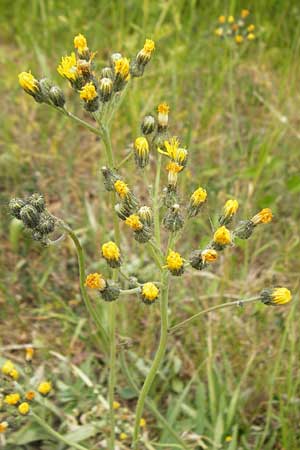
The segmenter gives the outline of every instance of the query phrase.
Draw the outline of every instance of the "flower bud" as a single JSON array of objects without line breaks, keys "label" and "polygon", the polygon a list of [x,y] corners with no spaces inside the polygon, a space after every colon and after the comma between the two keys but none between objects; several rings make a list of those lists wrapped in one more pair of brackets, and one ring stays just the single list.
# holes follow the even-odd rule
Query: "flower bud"
[{"label": "flower bud", "polygon": [[175,276],[179,276],[183,274],[184,270],[184,261],[180,254],[174,251],[170,250],[166,260],[167,263],[165,267],[169,270],[171,274]]},{"label": "flower bud", "polygon": [[107,280],[106,283],[106,287],[100,292],[103,299],[104,300],[109,302],[117,300],[120,294],[120,289],[119,285],[114,282],[110,280]]},{"label": "flower bud", "polygon": [[129,80],[130,76],[130,67],[129,60],[124,57],[119,58],[121,59],[117,59],[114,63],[115,78],[114,81],[114,90],[117,92],[123,89],[127,81]]},{"label": "flower bud", "polygon": [[149,241],[151,239],[152,235],[152,229],[146,226],[143,226],[143,228],[139,230],[134,231],[134,238],[137,242],[141,243],[145,243]]},{"label": "flower bud", "polygon": [[117,203],[115,206],[115,211],[119,218],[124,221],[131,215],[133,211],[132,210],[125,201],[121,203]]},{"label": "flower bud", "polygon": [[170,207],[165,216],[163,220],[163,224],[164,226],[168,231],[175,232],[179,230],[183,227],[184,221],[184,220],[180,212],[180,206],[179,204],[175,204]]},{"label": "flower bud", "polygon": [[138,211],[138,216],[139,216],[142,223],[150,228],[152,227],[153,223],[153,215],[152,210],[150,207],[146,206],[142,206]]},{"label": "flower bud", "polygon": [[159,295],[159,289],[153,284],[155,283],[147,282],[142,287],[141,291],[141,295],[142,301],[146,304],[153,304],[157,299]]},{"label": "flower bud", "polygon": [[16,218],[20,220],[21,218],[20,214],[21,210],[25,205],[26,204],[22,199],[18,198],[14,198],[10,200],[9,205],[9,209],[12,215]]},{"label": "flower bud", "polygon": [[77,49],[78,54],[81,58],[89,60],[88,59],[90,58],[90,54],[86,39],[84,35],[80,34],[78,34],[78,35],[74,37],[74,45],[75,49]]},{"label": "flower bud", "polygon": [[58,107],[63,108],[63,107],[65,103],[65,97],[63,91],[57,86],[52,86],[49,92],[49,97],[51,101],[54,105]]},{"label": "flower bud", "polygon": [[106,190],[108,191],[112,191],[116,188],[114,188],[114,184],[118,179],[119,181],[119,176],[114,172],[112,170],[105,166],[104,165],[101,169],[104,179],[104,185]]},{"label": "flower bud", "polygon": [[36,228],[39,223],[40,215],[40,214],[35,207],[29,204],[27,204],[21,209],[20,214],[21,219],[25,225],[29,228]]},{"label": "flower bud", "polygon": [[121,257],[120,250],[117,245],[114,242],[110,241],[102,245],[102,255],[105,259],[110,267],[115,268],[117,268],[121,266],[122,262]]},{"label": "flower bud", "polygon": [[37,102],[42,103],[44,100],[43,94],[42,94],[39,81],[30,73],[32,72],[21,72],[18,76],[20,86],[23,88],[26,93],[34,97],[34,98]]},{"label": "flower bud", "polygon": [[211,245],[215,250],[219,251],[223,250],[226,246],[230,244],[232,240],[230,231],[224,226],[222,226],[218,228],[214,234],[213,241]]},{"label": "flower bud", "polygon": [[199,213],[207,198],[207,194],[206,190],[201,187],[199,187],[199,188],[195,190],[191,196],[188,208],[188,216],[191,217],[195,217]]},{"label": "flower bud", "polygon": [[271,209],[267,208],[265,208],[263,209],[253,217],[252,216],[251,221],[255,227],[256,226],[261,223],[265,224],[271,222],[273,217]]},{"label": "flower bud", "polygon": [[233,233],[234,237],[239,237],[237,238],[245,240],[248,239],[252,234],[254,229],[254,225],[251,220],[248,220],[244,221],[240,221],[236,228],[234,229]]},{"label": "flower bud", "polygon": [[97,91],[95,86],[93,82],[88,82],[90,83],[86,83],[80,91],[80,97],[84,102],[84,107],[87,111],[92,112],[94,112],[98,110],[99,106],[99,101]]},{"label": "flower bud", "polygon": [[158,131],[166,129],[168,125],[168,121],[169,111],[170,109],[167,103],[163,103],[158,105]]},{"label": "flower bud", "polygon": [[44,196],[38,193],[33,193],[28,199],[28,203],[35,207],[36,208],[38,212],[43,212],[45,209],[45,201]]},{"label": "flower bud", "polygon": [[237,200],[235,199],[229,199],[225,204],[223,210],[223,214],[219,219],[219,224],[222,225],[227,225],[232,221],[233,217],[236,213],[238,209],[239,205]]},{"label": "flower bud", "polygon": [[192,252],[189,257],[189,262],[191,266],[192,267],[197,270],[203,270],[206,266],[206,265],[202,258],[202,254],[201,250],[196,250]]},{"label": "flower bud", "polygon": [[138,167],[143,168],[149,163],[149,145],[147,139],[144,137],[137,137],[134,143],[134,151],[135,161]]},{"label": "flower bud", "polygon": [[43,101],[48,102],[49,102],[49,96],[50,90],[53,86],[53,82],[50,80],[46,78],[43,78],[39,80],[39,85],[40,89],[43,99]]},{"label": "flower bud", "polygon": [[114,74],[111,68],[110,67],[106,67],[101,70],[101,78],[108,78],[112,80],[113,80],[114,76]]},{"label": "flower bud", "polygon": [[47,212],[42,212],[40,216],[40,220],[38,225],[37,228],[38,233],[39,231],[42,235],[46,235],[49,234],[53,232],[55,228],[55,219]]},{"label": "flower bud", "polygon": [[127,184],[123,181],[119,179],[114,183],[114,188],[117,193],[122,201],[126,203],[127,207],[129,210],[133,210],[137,207],[138,203],[136,198],[134,194],[132,193]]},{"label": "flower bud", "polygon": [[265,304],[268,305],[283,305],[289,303],[292,299],[292,295],[289,289],[288,289],[284,287],[281,287],[277,288],[267,288],[262,290],[260,294],[261,301]]},{"label": "flower bud", "polygon": [[144,135],[146,135],[151,134],[154,130],[156,126],[156,122],[155,117],[149,114],[144,117],[142,122],[141,125],[141,130]]},{"label": "flower bud", "polygon": [[100,81],[99,88],[100,98],[103,102],[107,102],[111,98],[113,87],[113,83],[111,79],[112,78],[102,78]]},{"label": "flower bud", "polygon": [[114,69],[115,64],[118,60],[122,59],[122,54],[120,53],[116,53],[118,52],[111,54],[111,58],[110,56],[112,66]]},{"label": "flower bud", "polygon": [[145,66],[150,60],[153,52],[155,48],[155,44],[153,40],[149,39],[146,39],[143,49],[137,54],[136,61],[138,65]]}]

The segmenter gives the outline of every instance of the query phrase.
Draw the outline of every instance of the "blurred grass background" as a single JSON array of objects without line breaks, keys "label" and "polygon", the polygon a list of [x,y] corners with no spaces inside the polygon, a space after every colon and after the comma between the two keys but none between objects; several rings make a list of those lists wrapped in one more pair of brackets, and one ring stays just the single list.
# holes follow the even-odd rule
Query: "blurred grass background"
[{"label": "blurred grass background", "polygon": [[[94,402],[92,392],[82,400],[80,382],[72,383],[71,362],[86,372],[95,382],[106,386],[106,373],[97,335],[90,337],[88,323],[79,293],[76,256],[70,242],[65,242],[59,247],[42,249],[25,236],[18,223],[11,221],[6,206],[10,197],[40,191],[46,194],[51,212],[69,221],[82,239],[88,256],[88,271],[107,270],[99,257],[99,244],[111,237],[111,212],[107,209],[106,196],[98,169],[105,161],[102,147],[97,138],[45,106],[37,104],[22,92],[17,82],[18,72],[30,69],[36,77],[49,76],[65,90],[68,109],[89,120],[67,83],[55,72],[61,56],[71,52],[73,36],[80,32],[87,36],[90,48],[97,51],[96,63],[98,68],[105,66],[111,52],[118,51],[133,56],[148,36],[156,40],[156,52],[143,78],[135,80],[113,126],[113,147],[120,161],[139,132],[140,121],[145,113],[154,111],[159,102],[167,101],[171,108],[171,129],[190,149],[190,164],[182,188],[187,199],[194,188],[202,184],[209,192],[209,202],[201,217],[193,221],[180,245],[180,250],[185,256],[208,239],[224,201],[232,195],[240,201],[240,217],[244,218],[264,207],[272,207],[275,218],[271,225],[259,227],[252,239],[236,248],[227,250],[214,269],[204,273],[188,273],[184,278],[174,279],[171,294],[171,319],[174,323],[203,308],[228,299],[254,295],[266,286],[285,285],[293,291],[294,303],[286,308],[269,308],[259,305],[242,310],[229,310],[201,319],[183,333],[170,339],[168,357],[152,393],[157,405],[177,431],[203,436],[193,448],[268,449],[296,450],[300,448],[299,347],[299,314],[298,310],[300,188],[299,133],[299,36],[300,5],[298,1],[256,0],[248,4],[238,1],[102,1],[13,1],[2,0],[0,4],[1,128],[0,144],[1,258],[0,288],[1,342],[4,357],[19,358],[7,346],[31,342],[41,347],[38,357],[40,365],[52,368],[54,380],[61,380],[54,401],[67,416],[86,409]],[[119,332],[120,345],[130,342],[127,358],[137,381],[142,379],[159,333],[157,307],[150,311],[132,298],[120,311]],[[234,71],[230,72],[230,51],[213,33],[219,14],[239,14],[241,8],[249,8],[258,31],[256,42],[233,49]],[[124,228],[123,248],[129,272],[147,280],[155,270]],[[122,172],[135,186],[145,202],[147,193],[140,176],[131,162]],[[133,410],[134,396],[120,372],[118,398]],[[149,416],[150,436],[164,443],[172,442],[171,437]],[[35,448],[30,440],[8,448]],[[58,364],[51,351],[64,355],[68,359]],[[68,421],[62,414],[59,427],[65,431]],[[154,167],[153,163],[147,177],[153,183]]]}]

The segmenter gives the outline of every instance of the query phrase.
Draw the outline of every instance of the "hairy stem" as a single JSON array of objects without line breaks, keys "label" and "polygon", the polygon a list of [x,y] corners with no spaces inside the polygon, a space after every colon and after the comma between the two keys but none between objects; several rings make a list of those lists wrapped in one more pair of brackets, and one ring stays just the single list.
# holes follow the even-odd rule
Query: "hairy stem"
[{"label": "hairy stem", "polygon": [[158,155],[156,175],[154,189],[153,201],[154,217],[154,233],[155,239],[159,247],[160,247],[161,243],[160,234],[160,214],[159,195],[160,179],[161,171],[162,155],[159,153]]}]

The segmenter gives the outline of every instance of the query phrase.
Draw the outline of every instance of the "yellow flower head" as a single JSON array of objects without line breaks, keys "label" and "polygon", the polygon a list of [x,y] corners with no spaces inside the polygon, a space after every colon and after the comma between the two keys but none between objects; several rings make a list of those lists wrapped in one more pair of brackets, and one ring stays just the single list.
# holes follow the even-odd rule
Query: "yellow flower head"
[{"label": "yellow flower head", "polygon": [[41,395],[46,396],[49,394],[52,389],[52,383],[48,381],[44,381],[40,383],[38,387],[38,391]]},{"label": "yellow flower head", "polygon": [[94,84],[91,82],[90,82],[86,84],[85,85],[81,90],[80,93],[80,98],[85,101],[91,101],[95,99],[98,95]]},{"label": "yellow flower head", "polygon": [[235,41],[237,44],[241,44],[244,40],[243,36],[241,35],[236,35],[235,37]]},{"label": "yellow flower head", "polygon": [[31,347],[27,347],[25,351],[25,360],[28,362],[32,361],[32,360],[34,353],[34,349]]},{"label": "yellow flower head", "polygon": [[224,32],[223,28],[219,27],[220,28],[216,28],[214,32],[216,36],[223,36]]},{"label": "yellow flower head", "polygon": [[11,370],[8,375],[15,380],[18,380],[19,377],[19,373],[15,368]]},{"label": "yellow flower head", "polygon": [[20,400],[20,394],[18,393],[12,393],[7,395],[6,395],[4,399],[4,402],[9,405],[16,405]]},{"label": "yellow flower head", "polygon": [[1,369],[2,373],[6,375],[10,375],[9,374],[15,367],[11,360],[6,360],[4,364]]},{"label": "yellow flower head", "polygon": [[170,109],[169,105],[167,103],[163,102],[164,103],[159,104],[157,109],[158,111],[158,113],[163,114],[168,114]]},{"label": "yellow flower head", "polygon": [[170,173],[176,174],[182,171],[184,167],[180,165],[175,162],[171,162],[167,164],[166,169],[169,173],[172,172]]},{"label": "yellow flower head", "polygon": [[30,407],[28,403],[26,402],[21,403],[18,407],[18,410],[21,415],[27,415],[29,413],[30,409]]},{"label": "yellow flower head", "polygon": [[213,238],[214,242],[220,245],[226,245],[230,244],[231,240],[231,236],[230,231],[224,226],[220,226],[216,231]]},{"label": "yellow flower head", "polygon": [[216,261],[218,256],[218,253],[213,249],[207,249],[203,251],[202,250],[201,255],[203,262],[208,263],[212,263]]},{"label": "yellow flower head", "polygon": [[268,223],[272,221],[273,215],[271,209],[267,208],[265,208],[263,209],[253,217],[251,218],[251,222],[255,225],[257,225],[261,223],[265,223],[264,224]]},{"label": "yellow flower head", "polygon": [[125,221],[125,223],[131,228],[136,231],[141,230],[143,227],[143,225],[141,221],[140,220],[139,216],[135,214],[131,214]]},{"label": "yellow flower head", "polygon": [[220,24],[224,24],[226,21],[226,16],[222,15],[220,17],[219,15],[218,21]]},{"label": "yellow flower head", "polygon": [[78,35],[74,37],[74,46],[78,51],[79,54],[81,54],[88,50],[87,41],[84,35],[80,34],[78,34]]},{"label": "yellow flower head", "polygon": [[233,438],[231,438],[233,437],[229,435],[225,437],[225,442],[231,442]]},{"label": "yellow flower head", "polygon": [[66,78],[71,81],[75,81],[77,79],[78,75],[77,67],[76,62],[76,57],[74,52],[72,52],[70,56],[68,56],[62,57],[61,63],[60,64],[57,68],[58,73],[62,76]]},{"label": "yellow flower head", "polygon": [[181,269],[184,263],[184,261],[180,254],[179,253],[174,251],[170,251],[166,259],[167,265],[166,267],[171,271],[177,271]]},{"label": "yellow flower head", "polygon": [[198,206],[206,201],[207,197],[207,191],[201,187],[200,187],[194,191],[191,197],[191,202],[192,206]]},{"label": "yellow flower head", "polygon": [[124,57],[121,58],[115,61],[114,65],[115,71],[115,73],[120,75],[122,78],[126,80],[129,77],[130,63],[128,59]]},{"label": "yellow flower head", "polygon": [[120,407],[121,406],[119,402],[118,401],[114,401],[113,404],[113,408],[114,410],[118,410]]},{"label": "yellow flower head", "polygon": [[155,43],[154,41],[150,39],[146,39],[144,44],[143,51],[146,53],[150,54],[150,56],[153,51],[154,51],[155,47]]},{"label": "yellow flower head", "polygon": [[116,191],[120,197],[121,199],[125,199],[128,195],[130,193],[130,189],[128,187],[126,183],[121,180],[117,180],[114,184],[114,187]]},{"label": "yellow flower head", "polygon": [[3,433],[7,430],[8,426],[8,422],[4,421],[3,420],[0,424],[0,433]]},{"label": "yellow flower head", "polygon": [[250,24],[247,28],[247,31],[250,33],[254,31],[255,29],[255,25],[254,24]]},{"label": "yellow flower head", "polygon": [[230,15],[228,18],[228,23],[234,23],[234,19],[235,21],[234,16]]},{"label": "yellow flower head", "polygon": [[250,11],[247,9],[243,9],[241,12],[241,16],[242,18],[246,18],[248,15],[249,17]]},{"label": "yellow flower head", "polygon": [[103,244],[102,247],[102,254],[105,259],[109,261],[111,260],[114,261],[119,261],[120,259],[120,251],[118,247],[113,241],[109,241],[109,242]]},{"label": "yellow flower head", "polygon": [[289,303],[292,299],[292,295],[290,291],[290,290],[284,287],[281,287],[277,288],[269,289],[265,289],[261,292],[260,296],[263,303],[273,305],[283,305]]},{"label": "yellow flower head", "polygon": [[253,33],[249,33],[247,37],[248,40],[251,41],[255,39],[255,34]]},{"label": "yellow flower head", "polygon": [[166,151],[164,151],[159,148],[158,149],[159,152],[167,156],[171,159],[179,164],[184,164],[186,161],[188,154],[187,150],[185,148],[181,148],[179,147],[180,143],[178,139],[175,136],[168,141],[164,141],[164,145],[166,149]]},{"label": "yellow flower head", "polygon": [[91,274],[90,274],[86,277],[85,286],[91,289],[97,289],[101,291],[101,290],[105,289],[106,285],[106,283],[101,273],[93,273]]},{"label": "yellow flower head", "polygon": [[128,436],[125,432],[121,432],[123,433],[120,433],[120,440],[124,441],[125,440],[129,437]]},{"label": "yellow flower head", "polygon": [[235,199],[229,199],[231,200],[227,200],[224,206],[224,216],[227,217],[233,216],[237,211],[239,206],[239,204],[237,200]]},{"label": "yellow flower head", "polygon": [[159,289],[152,283],[150,282],[148,282],[144,284],[142,288],[142,294],[143,300],[147,303],[151,303],[155,301],[158,297],[159,293]]},{"label": "yellow flower head", "polygon": [[143,418],[141,418],[140,421],[140,426],[141,428],[145,428],[146,426],[146,420]]},{"label": "yellow flower head", "polygon": [[25,395],[26,400],[31,401],[35,398],[36,395],[34,391],[27,391]]},{"label": "yellow flower head", "polygon": [[139,156],[142,156],[140,157],[147,155],[149,152],[149,145],[147,139],[144,137],[139,137],[135,139],[134,147]]},{"label": "yellow flower head", "polygon": [[35,93],[38,89],[38,80],[36,80],[34,76],[29,72],[21,72],[18,76],[20,86],[26,91],[28,92]]},{"label": "yellow flower head", "polygon": [[158,105],[158,126],[164,128],[166,128],[168,124],[168,119],[169,111],[170,109],[168,104],[164,102]]}]

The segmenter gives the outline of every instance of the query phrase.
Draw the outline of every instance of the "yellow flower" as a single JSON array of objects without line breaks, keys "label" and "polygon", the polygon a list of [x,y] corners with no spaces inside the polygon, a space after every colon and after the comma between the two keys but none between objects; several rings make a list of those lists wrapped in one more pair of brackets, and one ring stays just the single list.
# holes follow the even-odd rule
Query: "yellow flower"
[{"label": "yellow flower", "polygon": [[26,402],[21,403],[18,407],[18,409],[19,413],[23,415],[27,415],[29,413],[30,409],[30,407],[28,403]]},{"label": "yellow flower", "polygon": [[166,128],[168,124],[168,119],[169,111],[170,109],[168,104],[164,102],[164,103],[159,104],[157,109],[158,111],[158,126],[164,128]]},{"label": "yellow flower", "polygon": [[11,405],[16,405],[20,400],[20,394],[18,393],[13,393],[5,396],[4,401],[6,404]]},{"label": "yellow flower", "polygon": [[224,24],[226,21],[226,16],[222,15],[220,17],[219,15],[218,21],[219,23]]},{"label": "yellow flower", "polygon": [[290,291],[290,290],[284,287],[281,287],[277,288],[269,289],[265,289],[261,292],[260,296],[263,303],[273,305],[283,305],[289,303],[292,299],[292,295]]},{"label": "yellow flower", "polygon": [[154,302],[158,297],[159,293],[159,289],[151,282],[148,282],[144,284],[142,288],[142,298],[145,303],[149,304]]},{"label": "yellow flower", "polygon": [[37,91],[38,89],[38,80],[36,80],[34,76],[29,72],[22,72],[18,75],[19,83],[24,90],[33,93]]},{"label": "yellow flower", "polygon": [[271,222],[273,217],[271,209],[267,208],[265,208],[263,209],[253,217],[251,218],[251,222],[255,225],[257,225],[261,223],[265,223],[264,224]]},{"label": "yellow flower", "polygon": [[158,149],[159,152],[167,156],[174,161],[181,165],[185,163],[187,158],[188,153],[186,149],[182,148],[179,147],[179,141],[175,136],[168,141],[164,141],[164,145],[166,149],[166,151],[164,151],[159,148]]},{"label": "yellow flower", "polygon": [[249,33],[247,37],[247,39],[251,41],[255,39],[255,34],[253,33]]},{"label": "yellow flower", "polygon": [[35,398],[36,395],[34,391],[30,391],[26,392],[25,396],[26,400],[31,401]]},{"label": "yellow flower", "polygon": [[255,25],[254,24],[250,24],[247,29],[248,32],[250,33],[254,31],[255,29]]},{"label": "yellow flower", "polygon": [[231,442],[232,440],[232,436],[228,435],[227,437],[226,435],[225,442]]},{"label": "yellow flower", "polygon": [[33,360],[32,359],[34,354],[34,349],[31,347],[27,347],[25,351],[25,360],[29,362]]},{"label": "yellow flower", "polygon": [[249,17],[250,11],[247,9],[243,9],[241,12],[241,16],[242,18],[246,18],[248,15]]},{"label": "yellow flower", "polygon": [[80,98],[85,101],[91,101],[95,99],[98,95],[95,87],[93,83],[91,82],[90,82],[86,84],[85,85],[81,90],[80,93]]},{"label": "yellow flower", "polygon": [[141,221],[140,220],[139,216],[135,214],[131,214],[125,221],[125,223],[131,228],[136,231],[141,230],[143,227],[143,225]]},{"label": "yellow flower", "polygon": [[239,204],[237,200],[235,199],[229,199],[231,200],[227,200],[224,206],[224,216],[227,217],[233,216],[237,211],[239,206]]},{"label": "yellow flower", "polygon": [[115,71],[115,73],[120,75],[124,80],[128,79],[130,74],[129,75],[130,66],[129,61],[127,58],[123,57],[115,61],[114,65]]},{"label": "yellow flower", "polygon": [[76,63],[76,57],[74,52],[72,52],[70,56],[68,56],[62,57],[61,63],[60,64],[57,68],[58,73],[62,76],[66,78],[71,81],[75,81],[77,79],[78,75]]},{"label": "yellow flower", "polygon": [[212,263],[216,261],[218,256],[218,253],[213,249],[207,249],[203,251],[202,250],[201,255],[203,262],[208,263]]},{"label": "yellow flower", "polygon": [[128,436],[125,432],[121,432],[123,433],[120,433],[120,440],[125,440],[129,437]]},{"label": "yellow flower", "polygon": [[228,18],[228,23],[234,23],[234,19],[235,21],[234,16],[230,15]]},{"label": "yellow flower", "polygon": [[8,375],[15,380],[18,380],[19,377],[19,373],[15,368],[11,370]]},{"label": "yellow flower", "polygon": [[104,258],[108,261],[119,261],[120,259],[120,251],[118,247],[113,241],[109,241],[109,242],[103,244],[102,247],[102,254]]},{"label": "yellow flower", "polygon": [[180,254],[177,252],[170,250],[168,255],[166,259],[167,264],[166,267],[171,271],[175,270],[176,271],[182,268],[184,261]]},{"label": "yellow flower", "polygon": [[84,52],[84,51],[88,50],[87,41],[84,35],[80,34],[78,34],[78,35],[74,37],[74,47],[78,50],[79,54],[85,53]]},{"label": "yellow flower", "polygon": [[160,104],[159,104],[157,109],[158,111],[158,113],[167,114],[169,113],[170,108],[168,104],[164,102]]},{"label": "yellow flower", "polygon": [[146,427],[146,420],[143,418],[141,418],[140,421],[140,427],[142,428]]},{"label": "yellow flower", "polygon": [[236,35],[235,37],[235,41],[237,44],[241,44],[244,40],[243,36],[241,35]]},{"label": "yellow flower", "polygon": [[141,157],[147,155],[149,152],[149,145],[147,139],[144,137],[139,137],[135,139],[134,147],[136,151]]},{"label": "yellow flower", "polygon": [[118,401],[114,401],[113,404],[113,409],[115,410],[119,409],[121,405],[120,404]]},{"label": "yellow flower", "polygon": [[121,180],[117,180],[114,184],[114,187],[116,191],[120,197],[121,199],[125,199],[128,195],[130,193],[130,189],[128,187],[126,183]]},{"label": "yellow flower", "polygon": [[219,27],[220,28],[216,28],[214,32],[216,36],[223,36],[224,31],[223,28]]},{"label": "yellow flower", "polygon": [[207,191],[201,187],[200,187],[194,191],[191,197],[191,202],[192,206],[198,206],[206,201],[207,197]]},{"label": "yellow flower", "polygon": [[52,383],[48,381],[44,381],[40,383],[38,387],[38,391],[41,395],[46,396],[49,394],[52,389]]},{"label": "yellow flower", "polygon": [[11,360],[6,360],[4,364],[1,369],[2,373],[6,375],[10,375],[9,374],[15,367]]},{"label": "yellow flower", "polygon": [[0,433],[3,433],[7,430],[8,426],[8,422],[4,421],[3,420],[0,424]]},{"label": "yellow flower", "polygon": [[155,47],[155,43],[154,41],[150,39],[146,39],[144,45],[143,49],[144,51],[145,52],[150,54],[150,56],[153,51],[154,51]]},{"label": "yellow flower", "polygon": [[220,245],[228,245],[231,241],[231,236],[230,231],[224,226],[220,226],[216,231],[213,238],[214,242]]},{"label": "yellow flower", "polygon": [[184,168],[184,166],[182,166],[173,161],[169,163],[168,163],[166,167],[166,169],[168,172],[168,184],[171,185],[175,186],[177,182],[177,177],[178,173],[182,171]]},{"label": "yellow flower", "polygon": [[91,274],[90,274],[86,277],[85,286],[91,289],[97,289],[101,291],[102,290],[106,287],[106,283],[101,273],[93,273]]}]

